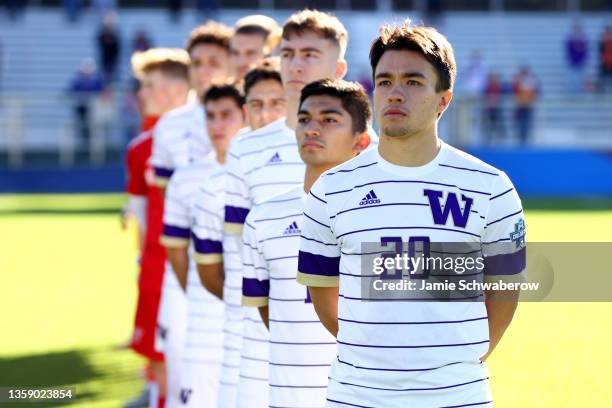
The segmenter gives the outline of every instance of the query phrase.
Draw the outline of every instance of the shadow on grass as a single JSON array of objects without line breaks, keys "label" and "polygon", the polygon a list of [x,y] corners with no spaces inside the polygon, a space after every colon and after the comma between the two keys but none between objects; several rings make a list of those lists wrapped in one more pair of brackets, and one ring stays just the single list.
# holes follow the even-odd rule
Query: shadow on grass
[{"label": "shadow on grass", "polygon": [[[47,387],[76,386],[76,402],[98,401],[111,398],[126,399],[139,391],[141,381],[140,376],[142,364],[129,350],[119,350],[109,347],[108,348],[75,350],[23,356],[7,357],[0,357],[0,387]],[[57,405],[36,403],[36,406],[58,406]]]}]

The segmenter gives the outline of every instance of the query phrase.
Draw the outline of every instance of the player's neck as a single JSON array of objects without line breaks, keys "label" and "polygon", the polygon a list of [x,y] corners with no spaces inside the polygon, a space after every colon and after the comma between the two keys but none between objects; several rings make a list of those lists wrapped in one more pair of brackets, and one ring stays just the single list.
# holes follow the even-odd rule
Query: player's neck
[{"label": "player's neck", "polygon": [[225,161],[226,161],[227,151],[216,150],[215,152],[215,156],[216,160],[220,165],[224,165]]},{"label": "player's neck", "polygon": [[188,101],[188,93],[183,96],[177,97],[172,100],[171,100],[169,108],[167,111],[168,112],[185,105]]},{"label": "player's neck", "polygon": [[297,114],[299,106],[299,98],[293,98],[288,95],[287,102],[287,108],[286,125],[291,129],[295,129],[297,124]]},{"label": "player's neck", "polygon": [[422,132],[416,133],[404,138],[390,137],[381,132],[378,150],[382,158],[391,163],[396,165],[408,167],[417,167],[425,165],[435,158],[441,146],[441,142],[438,137],[436,125],[432,129],[428,129]]},{"label": "player's neck", "polygon": [[320,166],[306,165],[305,175],[304,182],[304,190],[307,194],[312,187],[312,186],[321,175],[325,172],[329,170],[334,167],[341,163],[336,163]]}]

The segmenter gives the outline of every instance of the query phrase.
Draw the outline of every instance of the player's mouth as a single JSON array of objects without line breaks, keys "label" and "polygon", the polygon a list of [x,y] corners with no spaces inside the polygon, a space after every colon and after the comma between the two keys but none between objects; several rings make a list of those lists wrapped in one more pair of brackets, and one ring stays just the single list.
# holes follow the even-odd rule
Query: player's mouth
[{"label": "player's mouth", "polygon": [[212,137],[212,139],[216,141],[220,141],[225,139],[225,135],[223,134],[213,134]]},{"label": "player's mouth", "polygon": [[384,118],[385,117],[392,118],[397,118],[406,117],[408,113],[404,110],[399,108],[394,107],[386,109],[383,113]]},{"label": "player's mouth", "polygon": [[322,143],[318,142],[315,140],[307,140],[302,143],[302,148],[321,149],[325,147],[326,146]]}]

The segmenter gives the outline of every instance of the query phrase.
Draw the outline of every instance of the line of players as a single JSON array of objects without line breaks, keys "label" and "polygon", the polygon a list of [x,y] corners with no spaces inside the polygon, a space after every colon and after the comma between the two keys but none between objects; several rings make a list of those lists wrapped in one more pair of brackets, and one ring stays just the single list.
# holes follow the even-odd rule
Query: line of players
[{"label": "line of players", "polygon": [[[291,15],[280,29],[269,17],[254,15],[239,20],[233,29],[212,21],[191,31],[186,50],[155,49],[133,56],[133,69],[141,83],[148,129],[131,143],[128,154],[130,208],[143,225],[140,289],[132,348],[149,359],[156,393],[151,406],[191,407],[369,407],[492,406],[485,360],[508,327],[516,305],[412,303],[375,304],[363,301],[356,278],[360,273],[358,242],[378,242],[382,235],[427,234],[440,242],[461,240],[466,235],[486,243],[504,241],[522,217],[521,202],[505,174],[443,143],[437,136],[437,122],[450,103],[456,68],[451,45],[436,30],[405,25],[384,28],[372,47],[370,55],[376,87],[374,107],[382,134],[380,142],[371,128],[371,107],[362,86],[345,80],[348,33],[336,16],[308,9]],[[471,194],[471,209],[478,214],[460,228],[434,226],[423,187],[447,188],[443,194]],[[357,203],[374,187],[383,204],[359,208]],[[487,275],[519,275],[523,269],[488,271]],[[518,251],[502,255],[520,258],[525,255],[517,244]]]}]

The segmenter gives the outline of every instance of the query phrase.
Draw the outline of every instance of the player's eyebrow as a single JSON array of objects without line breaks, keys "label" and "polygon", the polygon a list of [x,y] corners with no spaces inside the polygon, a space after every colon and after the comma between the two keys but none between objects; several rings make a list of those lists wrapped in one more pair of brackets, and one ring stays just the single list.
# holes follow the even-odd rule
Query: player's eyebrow
[{"label": "player's eyebrow", "polygon": [[300,52],[315,52],[320,53],[323,52],[319,49],[315,47],[306,47],[298,50]]},{"label": "player's eyebrow", "polygon": [[342,116],[342,112],[336,109],[328,109],[321,111],[321,114],[336,114],[340,116]]},{"label": "player's eyebrow", "polygon": [[321,53],[323,52],[319,49],[315,47],[306,47],[298,49],[293,48],[289,47],[283,47],[282,49],[281,47],[281,52],[312,52]]},{"label": "player's eyebrow", "polygon": [[298,115],[306,115],[310,116],[310,113],[308,111],[304,110],[299,110],[298,113]]},{"label": "player's eyebrow", "polygon": [[391,73],[386,72],[382,72],[375,75],[375,79],[387,79],[392,77]]},{"label": "player's eyebrow", "polygon": [[413,78],[417,78],[426,79],[426,77],[423,73],[416,71],[412,71],[414,72],[406,72],[401,74],[401,77],[404,78],[409,78],[407,77]]},{"label": "player's eyebrow", "polygon": [[[410,72],[405,72],[400,75],[401,78],[419,78],[426,79],[426,77],[423,73],[416,71],[412,71]],[[394,75],[388,72],[381,72],[381,73],[376,74],[375,79],[388,79],[393,77]]]}]

